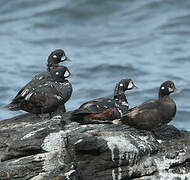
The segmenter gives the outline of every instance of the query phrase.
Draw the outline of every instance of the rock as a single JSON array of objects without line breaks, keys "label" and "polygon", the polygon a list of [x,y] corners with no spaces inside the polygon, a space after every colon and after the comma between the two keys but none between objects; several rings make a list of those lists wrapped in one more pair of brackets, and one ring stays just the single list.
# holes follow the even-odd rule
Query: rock
[{"label": "rock", "polygon": [[14,180],[47,180],[51,179],[58,180],[109,180],[134,179],[138,180],[159,179],[190,179],[190,132],[184,131],[180,131],[173,126],[169,125],[161,128],[153,132],[142,130],[138,130],[119,123],[113,124],[89,124],[81,125],[77,123],[69,121],[70,112],[64,114],[62,118],[60,116],[56,116],[51,119],[42,119],[34,115],[26,114],[9,119],[0,121],[0,180],[7,180],[9,179]]}]

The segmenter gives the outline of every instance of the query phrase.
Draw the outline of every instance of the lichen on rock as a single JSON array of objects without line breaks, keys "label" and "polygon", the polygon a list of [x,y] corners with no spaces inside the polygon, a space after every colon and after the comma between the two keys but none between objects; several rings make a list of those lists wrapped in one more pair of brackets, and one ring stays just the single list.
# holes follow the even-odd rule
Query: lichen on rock
[{"label": "lichen on rock", "polygon": [[10,119],[0,121],[0,158],[1,162],[0,171],[0,179],[40,180],[53,179],[59,180],[63,179],[78,180],[103,180],[140,179],[165,179],[172,178],[185,179],[190,179],[190,133],[186,131],[180,131],[174,127],[169,125],[161,128],[157,130],[153,133],[148,131],[135,129],[125,125],[115,124],[90,124],[82,125],[69,121],[62,125],[63,119],[67,121],[69,116],[69,112],[63,117],[58,116],[51,119],[41,119],[34,115],[26,114]]}]

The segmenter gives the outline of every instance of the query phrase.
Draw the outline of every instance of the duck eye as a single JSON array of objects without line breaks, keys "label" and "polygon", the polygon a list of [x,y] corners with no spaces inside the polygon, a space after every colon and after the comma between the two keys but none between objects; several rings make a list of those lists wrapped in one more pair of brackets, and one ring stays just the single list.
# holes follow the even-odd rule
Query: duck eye
[{"label": "duck eye", "polygon": [[53,55],[53,58],[57,58],[57,55]]},{"label": "duck eye", "polygon": [[66,56],[63,55],[61,58],[62,62],[63,61],[67,59]]}]

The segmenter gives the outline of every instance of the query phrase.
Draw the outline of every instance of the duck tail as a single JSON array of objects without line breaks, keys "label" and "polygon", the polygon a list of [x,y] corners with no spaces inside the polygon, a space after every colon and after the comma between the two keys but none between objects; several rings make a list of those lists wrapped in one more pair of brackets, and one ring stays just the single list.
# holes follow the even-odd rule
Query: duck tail
[{"label": "duck tail", "polygon": [[6,109],[11,111],[15,111],[20,110],[20,107],[17,105],[15,104],[11,104],[11,103],[7,105],[2,107],[2,109]]},{"label": "duck tail", "polygon": [[80,122],[78,123],[83,122],[85,115],[91,114],[86,110],[82,109],[77,109],[73,111],[71,115],[71,121]]}]

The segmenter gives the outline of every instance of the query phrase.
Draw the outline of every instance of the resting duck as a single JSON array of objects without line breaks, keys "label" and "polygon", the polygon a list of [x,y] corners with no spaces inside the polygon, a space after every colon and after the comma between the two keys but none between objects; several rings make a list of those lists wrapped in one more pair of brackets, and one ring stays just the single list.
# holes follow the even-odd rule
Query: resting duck
[{"label": "resting duck", "polygon": [[34,89],[40,85],[44,84],[49,81],[51,81],[53,80],[52,77],[49,72],[50,72],[51,69],[53,69],[58,66],[58,63],[65,61],[71,60],[69,59],[68,59],[63,50],[59,49],[58,49],[54,51],[49,55],[48,59],[47,70],[49,71],[43,72],[37,75],[28,83],[20,90],[10,104],[4,107],[12,111],[15,111],[20,110],[20,107],[16,105],[19,98],[19,102],[22,98],[23,100],[25,96],[30,93],[31,90]]},{"label": "resting duck", "polygon": [[174,117],[176,113],[176,105],[175,103],[169,95],[174,92],[177,89],[172,81],[164,81],[166,82],[162,83],[159,89],[159,95],[158,99],[150,100],[140,105],[133,108],[122,117],[121,120],[122,123],[127,124],[136,128],[141,129],[148,130],[152,130],[162,126],[170,122]]},{"label": "resting duck", "polygon": [[108,120],[108,121],[116,119],[121,118],[123,114],[127,112],[129,107],[128,102],[126,98],[125,93],[126,90],[130,90],[137,87],[133,83],[132,79],[128,78],[123,78],[120,82],[116,84],[114,92],[114,98],[100,98],[89,101],[83,104],[76,110],[72,112],[72,116],[71,119],[72,121],[76,121],[80,123],[87,123],[92,122],[96,120],[104,121]]},{"label": "resting duck", "polygon": [[46,81],[45,83],[39,84],[38,85],[38,86],[32,88],[28,88],[21,92],[20,95],[13,99],[13,101],[8,105],[6,106],[11,110],[22,110],[35,114],[44,114],[49,113],[51,116],[51,113],[60,111],[61,112],[65,112],[65,107],[64,105],[68,100],[71,96],[72,92],[72,87],[71,83],[67,80],[65,78],[69,77],[70,73],[67,67],[63,66],[58,66],[50,70],[50,74],[52,79],[52,81]]}]

